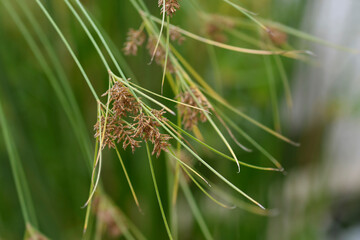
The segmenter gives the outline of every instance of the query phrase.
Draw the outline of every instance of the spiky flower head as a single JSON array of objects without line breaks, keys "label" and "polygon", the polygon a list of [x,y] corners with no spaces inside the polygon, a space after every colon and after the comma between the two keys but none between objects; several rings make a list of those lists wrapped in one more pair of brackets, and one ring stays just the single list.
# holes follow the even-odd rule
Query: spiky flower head
[{"label": "spiky flower head", "polygon": [[117,144],[122,142],[122,146],[125,150],[129,145],[133,152],[139,147],[142,141],[150,141],[154,146],[152,154],[156,154],[156,158],[160,156],[161,151],[169,151],[166,149],[170,146],[169,141],[171,138],[169,135],[160,133],[159,127],[161,126],[160,122],[164,123],[168,120],[162,115],[166,113],[164,109],[160,110],[151,109],[151,115],[148,115],[142,112],[141,106],[137,99],[133,96],[128,87],[119,81],[115,81],[114,85],[106,92],[102,96],[109,95],[110,107],[108,114],[100,117],[94,127],[96,138],[100,138],[102,143],[102,149],[107,146],[110,148],[115,148]]},{"label": "spiky flower head", "polygon": [[129,29],[128,33],[127,34],[127,40],[124,45],[123,52],[124,50],[125,55],[136,55],[137,53],[138,47],[142,45],[145,41],[146,37],[145,33],[141,30],[139,30]]},{"label": "spiky flower head", "polygon": [[180,7],[180,3],[179,5],[178,0],[165,0],[165,7],[164,4],[164,0],[158,0],[158,7],[161,7],[161,13],[162,15],[165,11],[167,15],[172,17],[172,16]]},{"label": "spiky flower head", "polygon": [[[178,107],[183,120],[182,123],[184,124],[184,128],[189,130],[193,129],[194,125],[195,127],[199,121],[203,122],[207,122],[207,118],[203,111],[182,105],[179,105]],[[192,89],[191,87],[191,92],[184,92],[180,94],[180,101],[183,103],[196,107],[202,107],[204,111],[208,111],[213,108],[212,107],[211,105],[203,94],[198,89],[193,87]]]}]

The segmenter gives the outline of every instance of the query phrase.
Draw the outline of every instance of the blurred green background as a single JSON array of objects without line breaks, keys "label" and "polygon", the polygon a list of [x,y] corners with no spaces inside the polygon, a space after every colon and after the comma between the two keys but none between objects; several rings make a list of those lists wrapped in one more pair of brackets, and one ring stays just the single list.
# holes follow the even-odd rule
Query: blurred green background
[{"label": "blurred green background", "polygon": [[[274,128],[274,108],[271,101],[271,86],[277,91],[276,99],[281,125],[281,133],[295,141],[301,143],[301,147],[294,147],[272,136],[235,115],[230,115],[237,124],[256,140],[284,166],[286,174],[243,168],[238,175],[234,163],[224,160],[199,146],[197,150],[201,156],[236,185],[269,209],[277,209],[275,216],[264,216],[239,208],[228,210],[215,204],[193,185],[188,183],[214,239],[360,239],[360,160],[359,91],[360,63],[358,54],[312,39],[304,39],[289,34],[287,41],[294,49],[311,50],[315,55],[307,62],[281,57],[290,83],[294,106],[287,106],[281,77],[274,60],[269,58],[274,84],[270,83],[263,57],[239,53],[209,46],[188,38],[177,49],[200,75],[221,95],[234,106],[265,125]],[[0,1],[0,99],[17,152],[22,163],[37,217],[39,231],[51,239],[81,239],[86,210],[80,208],[87,200],[90,184],[89,159],[85,159],[80,145],[67,116],[47,76],[5,6],[5,2],[10,3],[43,53],[46,49],[24,14],[22,6],[33,14],[54,49],[79,106],[87,139],[92,153],[95,146],[93,127],[96,121],[96,103],[79,70],[59,37],[36,3],[32,0]],[[234,2],[256,13],[256,17],[278,22],[331,43],[358,50],[360,39],[359,21],[360,2],[353,0],[340,1],[334,0],[326,1],[243,0]],[[148,239],[167,239],[166,233],[155,195],[144,147],[133,155],[129,149],[121,153],[139,199],[142,213],[138,211],[129,189],[120,164],[113,151],[105,150],[101,179],[104,190],[111,199]],[[144,88],[160,93],[162,68],[154,63],[149,65],[150,57],[145,47],[140,48],[137,56],[124,56],[121,52],[129,28],[138,29],[142,19],[129,1],[81,1],[98,25],[102,27],[119,51],[117,55],[121,66],[129,77],[135,77]],[[108,74],[90,41],[63,1],[42,1],[69,41],[98,94],[105,93],[108,85]],[[181,7],[171,19],[171,23],[202,36],[207,36],[208,21],[201,17],[199,11],[233,17],[247,24],[237,26],[237,31],[258,40],[264,39],[259,31],[246,27],[252,22],[223,1],[180,0]],[[1,136],[0,141],[0,239],[21,239],[26,231],[5,144]],[[184,195],[180,191],[177,207],[178,239],[204,239],[202,233],[192,214]],[[166,214],[169,210],[167,165],[168,157],[163,153],[159,159],[153,159],[157,178]],[[258,151],[247,153],[235,147],[239,160],[260,165],[269,165],[268,160]],[[226,149],[208,124],[201,124],[200,128],[208,144],[226,153]],[[228,44],[248,48],[258,48],[251,43],[224,31]],[[235,195],[229,188],[222,185],[216,177],[203,171],[205,176],[229,194]],[[152,15],[160,17],[156,0],[146,2]],[[165,83],[164,96],[173,97],[169,85]],[[194,160],[194,166],[200,170],[204,168]],[[251,145],[238,135],[236,136],[247,146]],[[110,235],[101,239],[111,239]],[[45,54],[47,63],[50,58]]]}]

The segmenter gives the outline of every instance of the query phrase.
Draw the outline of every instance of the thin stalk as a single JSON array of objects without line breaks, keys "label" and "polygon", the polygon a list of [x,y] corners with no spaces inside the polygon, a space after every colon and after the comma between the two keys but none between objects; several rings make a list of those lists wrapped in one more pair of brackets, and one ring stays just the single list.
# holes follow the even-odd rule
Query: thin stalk
[{"label": "thin stalk", "polygon": [[78,14],[69,2],[69,0],[64,0],[64,1],[72,13],[80,24],[82,28],[85,32],[88,37],[92,43],[101,59],[104,65],[107,70],[110,70],[110,68],[107,62],[98,45],[86,26]]},{"label": "thin stalk", "polygon": [[[180,128],[173,123],[170,122],[170,124],[176,128],[178,130],[205,147],[217,154],[227,159],[235,162],[236,160],[233,158],[221,152],[210,146],[204,142],[195,137],[186,131]],[[264,167],[262,167],[250,164],[240,161],[239,160],[239,164],[243,165],[243,166],[260,170],[269,171],[280,171],[280,169]]]},{"label": "thin stalk", "polygon": [[[160,31],[157,41],[156,45],[152,54],[151,60],[150,62],[151,64],[153,60],[157,51],[161,38],[161,37],[165,23],[165,17],[166,13],[165,8],[166,0],[164,0],[163,3],[163,14],[162,18]],[[166,70],[166,65],[165,68]]]},{"label": "thin stalk", "polygon": [[144,108],[146,112],[154,118],[161,126],[167,132],[177,141],[190,153],[197,159],[206,167],[222,180],[225,183],[230,187],[255,204],[259,207],[263,209],[265,209],[263,206],[237,187],[218,172],[205,161],[180,139],[172,132],[159,120],[151,113],[148,109]]},{"label": "thin stalk", "polygon": [[[84,208],[89,205],[91,206],[92,197],[93,197],[96,191],[96,188],[99,182],[102,164],[102,152],[104,135],[106,130],[107,119],[107,115],[104,123],[104,129],[103,133],[102,130],[101,117],[102,117],[101,106],[99,102],[98,104],[98,112],[99,132],[99,149],[97,153],[95,162],[94,162],[92,174],[91,179],[90,189],[92,189],[86,202],[83,206],[82,208]],[[93,186],[94,178],[95,174],[97,165],[99,165],[99,166],[95,183]]]},{"label": "thin stalk", "polygon": [[[167,16],[167,33],[166,37],[165,54],[164,68],[163,73],[161,85],[161,94],[163,94],[163,87],[165,79],[167,67],[168,58],[169,50],[169,46],[170,30],[169,25],[170,23],[169,16]],[[164,1],[163,0],[165,6],[165,0]]]},{"label": "thin stalk", "polygon": [[285,70],[284,65],[280,57],[278,56],[273,56],[274,59],[280,75],[281,79],[283,83],[284,91],[285,89],[286,102],[289,108],[291,109],[293,105],[291,92],[288,78]]},{"label": "thin stalk", "polygon": [[[240,166],[239,161],[236,156],[232,148],[217,126],[216,125],[210,116],[207,112],[203,112],[207,119],[210,123],[216,132],[222,140],[235,160],[238,168],[238,172],[240,172]],[[194,94],[190,88],[185,82],[186,81],[181,81],[184,83],[185,88],[186,88],[188,93],[192,96],[193,99],[200,108],[202,108],[202,107],[199,101]],[[182,80],[183,80],[181,75],[179,73],[179,78]]]},{"label": "thin stalk", "polygon": [[211,240],[213,239],[209,230],[203,218],[199,208],[197,205],[195,200],[189,188],[185,182],[184,179],[180,178],[180,185],[183,192],[189,204],[191,210],[195,218],[198,223],[201,230],[206,240]]},{"label": "thin stalk", "polygon": [[148,144],[146,143],[147,154],[149,162],[151,173],[155,190],[159,206],[161,213],[165,226],[169,239],[171,240],[173,239],[171,233],[164,211],[159,192],[156,180],[156,176],[155,175],[151,158],[151,156]]},{"label": "thin stalk", "polygon": [[170,148],[168,148],[169,154],[174,158],[180,163],[181,163],[181,167],[185,167],[189,169],[191,171],[201,179],[210,187],[211,187],[211,186],[205,178],[200,175],[202,174],[200,174],[187,164],[183,162],[180,158],[176,157],[176,156]]},{"label": "thin stalk", "polygon": [[271,31],[267,27],[254,17],[251,15],[255,15],[255,14],[244,8],[228,0],[222,0],[227,3],[239,11],[251,20],[261,27],[262,29],[271,34]]},{"label": "thin stalk", "polygon": [[91,18],[86,10],[82,5],[80,1],[76,0],[76,3],[77,5],[81,10],[85,16],[86,18],[93,28],[104,46],[112,61],[118,71],[124,80],[126,79],[126,78],[123,72],[115,58],[110,48],[99,29]]},{"label": "thin stalk", "polygon": [[274,73],[271,64],[270,59],[266,57],[263,57],[264,61],[266,72],[268,78],[270,97],[271,103],[273,111],[273,116],[274,128],[277,132],[281,132],[281,127],[279,113],[277,102],[277,94],[275,81],[274,77]]},{"label": "thin stalk", "polygon": [[121,156],[115,144],[115,150],[119,159],[120,162],[126,178],[132,194],[135,202],[140,212],[141,212],[141,209],[139,204],[138,199],[135,192],[130,179],[129,177],[126,169]]},{"label": "thin stalk", "polygon": [[300,146],[300,144],[292,141],[284,136],[269,128],[250,117],[239,110],[230,105],[230,104],[213,90],[206,82],[191,66],[173,47],[171,50],[177,58],[183,65],[192,75],[200,84],[201,86],[205,88],[206,91],[204,93],[221,104],[227,108],[240,116],[249,122],[276,137],[295,146]]},{"label": "thin stalk", "polygon": [[[41,42],[49,56],[51,62],[54,67],[59,79],[60,86],[56,78],[54,73],[50,70],[44,69],[44,72],[48,75],[48,79],[59,99],[68,117],[76,136],[78,140],[83,153],[85,159],[91,159],[91,150],[89,138],[87,134],[84,125],[84,121],[82,117],[77,103],[66,76],[64,69],[62,67],[53,47],[51,45],[44,32],[40,26],[36,19],[23,0],[17,0],[18,4],[22,10],[35,31]],[[36,47],[35,40],[29,40],[32,39],[31,35],[26,32],[22,31],[24,35],[28,42],[35,42],[30,44],[30,46],[39,60],[40,64],[43,68],[49,68],[50,69],[46,62],[45,58],[39,49]],[[60,84],[63,88],[63,90],[61,89]],[[91,161],[87,161],[88,164]]]},{"label": "thin stalk", "polygon": [[[86,212],[84,224],[83,231],[83,235],[87,231],[89,223],[91,210],[91,205],[90,203],[87,207]],[[94,156],[93,165],[94,166],[96,162],[98,151],[98,137],[96,140]],[[94,188],[93,181],[91,181],[90,189],[89,191],[89,195],[90,195]]]},{"label": "thin stalk", "polygon": [[169,217],[169,221],[170,229],[172,233],[173,239],[176,240],[178,239],[177,217],[177,206],[172,203],[172,196],[174,185],[175,176],[174,178],[174,172],[172,168],[172,162],[170,161],[166,161],[166,165],[167,181],[167,186],[168,192],[167,197],[168,201]]},{"label": "thin stalk", "polygon": [[92,85],[90,80],[89,79],[80,62],[73,51],[70,45],[64,36],[62,32],[57,25],[40,0],[35,0],[38,5],[42,11],[56,31],[65,45],[70,54],[78,67],[86,82],[90,90],[94,97],[97,101],[100,101],[98,96]]},{"label": "thin stalk", "polygon": [[153,95],[166,100],[181,105],[191,108],[201,111],[204,111],[209,113],[210,114],[212,113],[204,109],[194,106],[184,103],[180,101],[175,100],[164,96],[151,91],[147,89],[135,84],[131,82],[128,82],[132,85],[141,90],[145,92],[147,92]]},{"label": "thin stalk", "polygon": [[317,43],[343,51],[354,54],[360,54],[359,50],[345,47],[340,45],[335,44],[322,39],[312,35],[296,29],[290,27],[277,22],[272,21],[263,19],[260,19],[261,21],[270,26],[297,37],[300,38],[305,39],[305,40]]},{"label": "thin stalk", "polygon": [[[205,38],[185,30],[181,28],[177,27],[177,30],[184,35],[195,40],[211,45],[221,48],[236,52],[258,55],[282,55],[291,58],[297,58],[299,53],[300,54],[309,54],[309,51],[299,50],[288,51],[286,50],[275,51],[261,50],[252,49],[244,48],[239,47],[226,44],[220,42]],[[156,22],[159,23],[161,20],[151,15],[149,17]],[[171,24],[168,24],[170,28],[175,26]],[[142,12],[140,12],[144,15],[148,15],[146,13]]]},{"label": "thin stalk", "polygon": [[[234,208],[233,206],[229,206],[225,204],[220,202],[220,201],[216,199],[207,192],[193,177],[183,166],[181,166],[183,170],[186,174],[195,184],[207,197],[215,203],[224,208],[228,209],[232,209]],[[175,155],[171,154],[174,158],[178,159]],[[208,186],[210,186],[209,184]]]},{"label": "thin stalk", "polygon": [[239,133],[246,139],[257,149],[273,163],[281,172],[284,170],[280,163],[269,153],[259,144],[252,138],[247,134],[235,123],[228,117],[224,114],[218,109],[217,108],[217,112],[222,115],[222,116],[229,124],[229,125]]}]

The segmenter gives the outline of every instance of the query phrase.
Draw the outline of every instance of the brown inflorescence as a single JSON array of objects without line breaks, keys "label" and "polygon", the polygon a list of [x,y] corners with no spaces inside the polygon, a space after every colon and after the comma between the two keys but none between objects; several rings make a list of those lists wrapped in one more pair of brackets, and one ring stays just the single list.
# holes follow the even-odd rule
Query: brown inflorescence
[{"label": "brown inflorescence", "polygon": [[175,42],[176,40],[178,44],[181,45],[185,39],[184,35],[183,37],[182,35],[179,31],[177,27],[171,27],[169,33],[171,41]]},{"label": "brown inflorescence", "polygon": [[[182,117],[182,122],[184,126],[184,128],[190,130],[195,126],[196,126],[199,121],[204,122],[208,121],[207,120],[206,116],[202,110],[197,109],[193,108],[183,105],[179,104],[178,106],[180,113]],[[212,109],[211,105],[206,98],[198,89],[193,87],[191,90],[192,94],[189,92],[184,92],[180,94],[180,100],[181,102],[195,107],[199,107],[201,106],[203,110],[208,111]],[[196,100],[192,97],[195,96]]]},{"label": "brown inflorescence", "polygon": [[[166,53],[164,48],[160,45],[159,44],[154,55],[154,59],[157,64],[163,66],[164,66]],[[157,41],[158,40],[154,37],[149,37],[148,41],[147,46],[146,46],[150,55],[153,55],[154,52],[156,47]],[[171,73],[175,73],[175,69],[171,62],[172,61],[167,61],[167,67],[166,65],[167,70]]]},{"label": "brown inflorescence", "polygon": [[124,45],[123,52],[124,50],[125,55],[136,55],[137,53],[138,47],[142,45],[145,41],[146,37],[145,33],[141,30],[139,30],[129,29],[128,33],[127,34],[127,40]]},{"label": "brown inflorescence", "polygon": [[133,137],[141,137],[144,141],[149,141],[154,144],[154,148],[152,152],[153,156],[156,152],[156,157],[159,157],[161,151],[168,151],[167,148],[171,145],[167,142],[172,138],[166,134],[161,134],[159,130],[160,125],[159,121],[164,122],[168,120],[162,116],[166,112],[163,110],[151,110],[152,113],[158,121],[155,120],[154,121],[154,117],[143,114],[145,113],[140,113],[138,116],[134,117],[134,122],[133,126],[136,127]]},{"label": "brown inflorescence", "polygon": [[[103,96],[109,95],[109,103],[110,109],[107,116],[102,116],[94,126],[95,134],[96,138],[100,137],[102,140],[102,148],[108,147],[111,148],[115,148],[117,143],[123,142],[122,143],[123,150],[130,146],[133,153],[140,145],[141,141],[149,141],[154,144],[153,155],[156,153],[156,157],[159,157],[161,151],[166,151],[170,144],[168,143],[171,138],[169,135],[160,133],[159,127],[161,126],[160,122],[165,122],[168,120],[162,115],[166,113],[165,110],[159,110],[151,109],[152,115],[148,115],[142,112],[142,109],[140,104],[134,97],[126,86],[118,80]],[[127,118],[131,123],[126,122],[123,118]]]},{"label": "brown inflorescence", "polygon": [[[125,55],[137,55],[138,47],[142,45],[146,39],[145,33],[141,30],[137,30],[129,29],[128,34],[127,41],[125,42],[125,46],[123,49]],[[164,67],[166,54],[166,50],[164,48],[161,44],[156,45],[158,41],[156,37],[152,36],[149,36],[146,47],[149,53],[158,65]],[[170,28],[169,35],[171,42],[177,42],[180,46],[185,39],[185,38],[179,31],[177,27],[173,26]],[[175,73],[175,67],[169,59],[166,64],[166,70],[170,73]],[[155,50],[156,47],[156,52]],[[170,48],[169,51],[170,53]]]},{"label": "brown inflorescence", "polygon": [[[110,102],[112,102],[112,109],[115,115],[116,115],[120,118],[125,117],[129,114],[137,114],[140,110],[141,109],[140,105],[129,90],[125,85],[118,81],[113,85],[114,86],[102,95],[103,96],[110,95]],[[130,79],[127,80],[130,81]]]},{"label": "brown inflorescence", "polygon": [[286,33],[279,30],[275,28],[268,28],[268,35],[273,44],[277,46],[281,46],[285,44],[287,41],[288,37]]},{"label": "brown inflorescence", "polygon": [[212,23],[208,23],[206,29],[206,34],[212,39],[218,42],[224,43],[228,40],[226,36],[223,32],[217,25]]},{"label": "brown inflorescence", "polygon": [[164,0],[158,0],[158,7],[161,7],[161,13],[162,15],[165,11],[167,15],[172,17],[172,16],[180,7],[180,3],[179,5],[178,0],[165,0],[165,7],[164,4]]},{"label": "brown inflorescence", "polygon": [[224,17],[216,15],[212,15],[212,16],[211,20],[207,23],[205,30],[206,30],[206,34],[212,39],[218,42],[224,43],[228,41],[227,37],[224,33],[224,29],[231,29],[235,27],[235,23],[232,20],[224,18]]}]

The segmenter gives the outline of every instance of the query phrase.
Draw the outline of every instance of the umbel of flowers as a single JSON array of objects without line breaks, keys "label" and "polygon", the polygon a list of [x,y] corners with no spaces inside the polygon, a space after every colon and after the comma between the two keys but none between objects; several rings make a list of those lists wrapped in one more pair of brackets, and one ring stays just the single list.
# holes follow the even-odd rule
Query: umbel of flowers
[{"label": "umbel of flowers", "polygon": [[161,133],[159,129],[161,125],[159,121],[164,123],[169,120],[162,116],[167,112],[163,109],[162,110],[150,109],[151,115],[146,114],[143,110],[141,102],[133,96],[128,87],[124,85],[121,81],[111,78],[114,82],[113,86],[101,96],[108,96],[109,100],[109,109],[108,114],[103,114],[98,120],[94,127],[96,138],[101,137],[103,142],[102,147],[115,148],[115,144],[121,144],[124,149],[130,146],[133,153],[140,145],[142,141],[151,142],[154,146],[152,153],[158,157],[162,151],[168,151],[167,149],[170,145],[169,141],[171,138],[169,135]]}]

